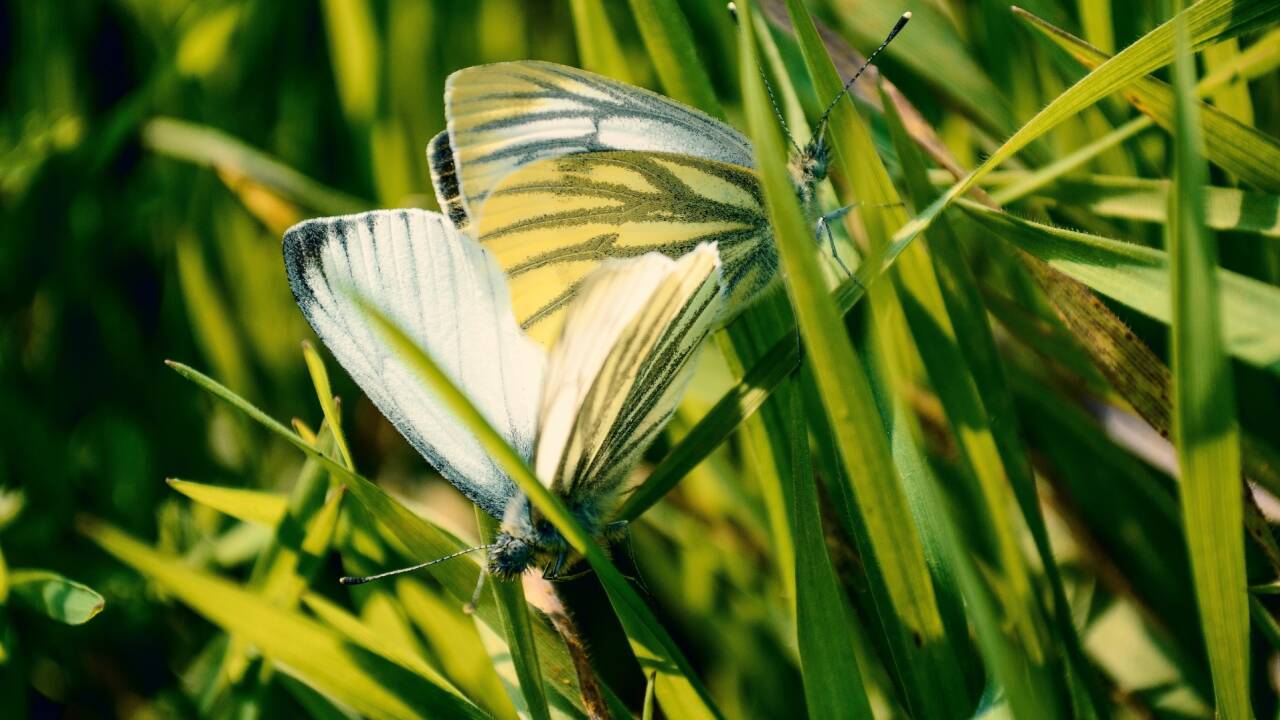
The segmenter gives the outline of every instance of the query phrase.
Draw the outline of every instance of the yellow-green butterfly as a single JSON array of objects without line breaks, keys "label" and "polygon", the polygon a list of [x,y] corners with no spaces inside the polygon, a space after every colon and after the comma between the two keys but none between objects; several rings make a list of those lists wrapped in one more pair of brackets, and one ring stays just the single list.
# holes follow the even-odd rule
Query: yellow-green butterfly
[{"label": "yellow-green butterfly", "polygon": [[[702,242],[716,241],[721,255],[731,311],[742,308],[776,277],[778,260],[753,163],[752,145],[742,134],[721,121],[662,96],[579,69],[538,61],[518,61],[471,67],[450,75],[445,92],[447,127],[429,145],[428,154],[439,205],[458,229],[472,233],[489,249],[508,276],[516,318],[535,340],[546,343],[556,336],[566,306],[593,268],[607,258],[633,257],[655,250],[676,258]],[[817,184],[827,175],[828,151],[823,138],[831,101],[811,142],[792,159],[796,189],[816,228],[823,221],[815,197]],[[907,12],[868,60],[864,69],[907,23]]]}]

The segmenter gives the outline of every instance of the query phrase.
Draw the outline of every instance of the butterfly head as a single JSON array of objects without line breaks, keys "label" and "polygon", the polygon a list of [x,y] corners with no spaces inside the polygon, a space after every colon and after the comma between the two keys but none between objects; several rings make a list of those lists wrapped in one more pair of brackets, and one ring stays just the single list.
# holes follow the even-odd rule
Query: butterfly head
[{"label": "butterfly head", "polygon": [[502,579],[517,577],[530,567],[544,565],[569,549],[568,544],[558,530],[548,521],[537,514],[525,497],[518,495],[511,500],[504,518],[501,531],[497,534],[488,554],[488,568],[490,573]]},{"label": "butterfly head", "polygon": [[830,147],[826,141],[824,132],[815,135],[791,161],[791,169],[794,181],[802,196],[803,201],[813,200],[812,196],[818,183],[822,182],[827,176],[830,160]]}]

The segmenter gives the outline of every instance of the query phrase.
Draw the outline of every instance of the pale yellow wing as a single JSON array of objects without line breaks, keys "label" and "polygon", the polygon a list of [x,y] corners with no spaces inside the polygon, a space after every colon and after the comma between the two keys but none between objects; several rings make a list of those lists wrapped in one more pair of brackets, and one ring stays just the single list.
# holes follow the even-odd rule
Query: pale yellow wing
[{"label": "pale yellow wing", "polygon": [[608,497],[619,490],[645,448],[654,440],[674,411],[692,373],[697,352],[716,324],[723,303],[720,262],[714,245],[704,243],[677,261],[655,252],[631,260],[608,262],[588,278],[566,314],[562,333],[550,352],[540,412],[534,465],[541,480],[576,507],[605,509]]},{"label": "pale yellow wing", "polygon": [[451,74],[446,84],[445,96],[448,142],[432,143],[437,151],[449,150],[450,158],[432,153],[432,169],[456,166],[460,211],[474,223],[488,194],[508,175],[523,166],[545,158],[593,151],[632,150],[678,153],[746,167],[754,166],[750,142],[734,128],[697,110],[660,95],[577,68],[539,61],[516,61],[470,67]]},{"label": "pale yellow wing", "polygon": [[548,346],[558,335],[564,311],[586,277],[606,259],[635,257],[656,251],[673,258],[685,255],[701,243],[717,242],[729,304],[735,310],[747,304],[776,274],[778,261],[755,173],[739,166],[684,155],[625,151],[590,153],[552,158],[529,164],[507,177],[489,196],[475,232],[507,274],[516,321],[537,341]]}]

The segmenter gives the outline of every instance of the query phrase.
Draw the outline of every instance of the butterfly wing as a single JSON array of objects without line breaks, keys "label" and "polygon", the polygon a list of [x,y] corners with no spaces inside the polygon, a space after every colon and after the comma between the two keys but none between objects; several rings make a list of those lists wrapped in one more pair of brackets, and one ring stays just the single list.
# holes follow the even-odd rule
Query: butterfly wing
[{"label": "butterfly wing", "polygon": [[545,368],[545,353],[525,337],[512,317],[504,275],[488,253],[471,238],[458,232],[439,214],[418,210],[396,210],[306,221],[288,230],[284,238],[284,256],[289,282],[297,302],[317,334],[370,399],[417,450],[450,482],[493,516],[501,518],[516,486],[492,461],[469,431],[461,426],[370,323],[355,298],[362,298],[383,312],[431,356],[503,436],[526,458],[532,457],[538,400]]},{"label": "butterfly wing", "polygon": [[558,334],[564,311],[586,277],[606,259],[634,257],[655,251],[677,258],[704,242],[717,242],[731,308],[741,308],[776,275],[778,261],[755,172],[735,165],[683,155],[618,151],[555,157],[527,165],[507,177],[491,193],[475,231],[508,275],[516,318],[535,340],[548,345]]},{"label": "butterfly wing", "polygon": [[[746,137],[725,123],[661,95],[576,68],[538,61],[519,61],[476,66],[454,72],[447,81],[445,95],[450,157],[439,156],[441,169],[446,162],[456,167],[462,208],[474,223],[488,194],[511,172],[543,158],[593,151],[634,150],[677,153],[753,168],[752,148]],[[438,168],[434,154],[431,167]]]},{"label": "butterfly wing", "polygon": [[535,464],[538,476],[554,491],[580,508],[600,504],[617,493],[642,453],[672,415],[693,371],[697,350],[714,327],[723,304],[720,261],[714,245],[703,244],[677,261],[655,252],[632,260],[608,262],[589,277],[567,313],[564,330],[551,351],[540,414]]}]

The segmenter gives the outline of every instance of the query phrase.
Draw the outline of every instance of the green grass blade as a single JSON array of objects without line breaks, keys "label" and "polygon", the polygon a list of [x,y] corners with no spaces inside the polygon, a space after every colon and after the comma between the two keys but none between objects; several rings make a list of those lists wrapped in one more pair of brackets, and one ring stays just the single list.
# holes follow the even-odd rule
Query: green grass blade
[{"label": "green grass blade", "polygon": [[[490,578],[489,587],[494,595],[510,654],[525,703],[525,708],[532,720],[551,720],[547,694],[544,686],[522,581],[518,578],[506,581]],[[477,507],[475,513],[483,543],[491,543],[497,531],[498,522]]]},{"label": "green grass blade", "polygon": [[630,6],[642,39],[667,95],[717,117],[723,117],[724,113],[705,70],[698,56],[692,31],[676,0],[630,0]]},{"label": "green grass blade", "polygon": [[52,571],[31,569],[10,569],[8,573],[8,586],[10,597],[22,605],[51,619],[70,625],[79,625],[89,621],[104,609],[105,601],[102,596],[88,586],[68,579]]},{"label": "green grass blade", "polygon": [[340,102],[349,123],[359,126],[366,125],[372,122],[378,109],[379,74],[378,69],[378,40],[372,8],[367,0],[323,0],[322,6],[330,57]]},{"label": "green grass blade", "polygon": [[110,526],[86,519],[81,524],[82,532],[113,556],[150,578],[175,597],[217,625],[246,639],[291,673],[357,711],[375,718],[425,718],[429,708],[431,717],[482,718],[484,713],[448,690],[380,656],[346,640],[322,625],[293,612],[276,608],[261,597],[221,579],[190,568],[181,560],[155,551]]},{"label": "green grass blade", "polygon": [[[892,243],[885,254],[884,262],[890,262],[947,207],[973,187],[978,180],[1039,137],[1102,98],[1127,86],[1135,80],[1168,63],[1172,58],[1172,29],[1174,20],[1170,20],[1147,34],[1101,65],[1056,98],[1008,139],[977,168],[895,233]],[[1187,23],[1192,45],[1197,48],[1238,35],[1280,18],[1280,5],[1262,0],[1201,0],[1180,13],[1177,19]]]},{"label": "green grass blade", "polygon": [[[1175,176],[1168,232],[1171,283],[1174,434],[1181,474],[1182,513],[1191,559],[1192,574],[1212,674],[1218,715],[1226,720],[1245,720],[1252,717],[1249,693],[1249,618],[1243,532],[1243,500],[1240,486],[1241,464],[1232,372],[1224,346],[1224,322],[1216,261],[1216,240],[1204,227],[1202,188],[1208,178],[1194,89],[1195,68],[1185,24],[1176,27],[1174,138]],[[1270,304],[1271,315],[1280,304]]]},{"label": "green grass blade", "polygon": [[420,654],[409,651],[406,645],[398,642],[388,633],[384,633],[332,601],[317,594],[311,593],[302,597],[303,604],[322,623],[356,644],[425,678],[459,697],[463,697],[460,691],[435,668],[425,661]]},{"label": "green grass blade", "polygon": [[816,718],[872,718],[873,714],[863,685],[855,652],[858,643],[847,604],[827,550],[815,478],[811,468],[809,440],[800,392],[794,391],[788,394],[792,401],[790,418],[793,441],[791,451],[792,471],[792,533],[795,540],[795,616],[806,704],[809,715]]},{"label": "green grass blade", "polygon": [[[862,365],[848,339],[835,304],[825,292],[812,235],[798,206],[786,164],[786,151],[757,71],[751,21],[740,22],[741,76],[751,132],[755,146],[766,202],[779,246],[787,287],[841,455],[867,519],[876,560],[883,568],[895,612],[923,646],[941,640],[942,626],[920,542],[899,482]],[[751,9],[744,4],[740,9],[746,18]]]},{"label": "green grass blade", "polygon": [[[1034,223],[963,200],[961,207],[985,228],[1096,291],[1162,322],[1170,324],[1172,303],[1168,273],[1169,256],[1162,251],[1094,235]],[[1274,311],[1280,304],[1280,288],[1226,270],[1216,269],[1214,284],[1219,289],[1223,331],[1226,351],[1233,356],[1274,373],[1280,373],[1280,315]],[[1195,197],[1203,213],[1203,200],[1198,192]]]},{"label": "green grass blade", "polygon": [[[1098,216],[1166,225],[1168,219],[1170,182],[1165,180],[1104,175],[1095,175],[1061,180],[1036,195],[1050,198],[1064,206],[1083,208]],[[1272,238],[1280,238],[1280,196],[1240,190],[1235,188],[1208,186],[1203,188],[1206,228],[1253,233]]]},{"label": "green grass blade", "polygon": [[341,428],[341,420],[324,363],[309,341],[304,341],[302,345],[304,358],[324,416],[326,424],[331,433],[344,464],[351,469],[355,468],[346,440]]},{"label": "green grass blade", "polygon": [[155,152],[202,166],[227,171],[247,177],[268,188],[319,213],[337,215],[354,213],[369,209],[372,203],[324,186],[275,159],[216,129],[173,118],[160,117],[149,121],[141,130],[142,144]]},{"label": "green grass blade", "polygon": [[633,84],[636,80],[619,42],[605,5],[594,0],[570,0],[569,6],[573,17],[574,32],[582,68]]},{"label": "green grass blade", "polygon": [[[1192,110],[1200,115],[1207,159],[1245,181],[1270,193],[1280,192],[1280,144],[1273,138],[1241,122],[1225,112],[1209,104],[1196,101],[1192,93]],[[1123,88],[1126,96],[1139,109],[1167,130],[1174,130],[1175,99],[1173,90],[1166,84],[1151,77],[1139,77]],[[1021,17],[1087,67],[1095,68],[1109,60],[1107,55],[1074,36],[1026,12],[1018,12]]]},{"label": "green grass blade", "polygon": [[[168,365],[181,375],[242,412],[303,452],[341,480],[357,499],[414,559],[438,557],[466,549],[467,545],[413,513],[367,479],[334,461],[259,409],[212,379],[187,366],[170,361]],[[577,687],[572,662],[555,632],[544,621],[537,621],[535,631],[539,656],[548,675],[567,689]],[[435,566],[431,574],[460,605],[469,601],[475,588],[479,567],[474,561],[460,559]],[[484,595],[475,615],[487,625],[499,632],[501,627],[497,609],[489,595]],[[568,696],[580,707],[580,699],[571,691]]]},{"label": "green grass blade", "polygon": [[285,515],[288,501],[286,495],[264,491],[211,485],[172,478],[165,480],[175,490],[196,502],[216,510],[235,519],[274,528]]},{"label": "green grass blade", "polygon": [[[928,248],[933,267],[917,266],[909,251],[898,264],[903,290],[899,292],[921,355],[959,447],[988,498],[989,522],[997,534],[997,545],[1012,565],[1011,585],[1024,582],[1021,611],[1034,619],[1038,614],[1028,571],[1018,553],[1020,528],[1001,520],[1003,510],[1016,497],[1051,589],[1057,638],[1072,669],[1068,680],[1079,684],[1095,715],[1104,711],[1105,698],[1092,676],[1073,619],[1041,508],[1028,452],[1019,434],[1013,400],[975,279],[948,218],[941,217],[932,229]],[[934,196],[923,161],[894,110],[887,105],[886,120],[897,147],[906,182],[917,206],[927,204]],[[1033,652],[1036,637],[1023,638]]]},{"label": "green grass blade", "polygon": [[495,462],[509,475],[538,511],[559,530],[572,548],[584,556],[598,576],[643,668],[658,671],[659,699],[672,715],[683,717],[721,717],[719,711],[670,636],[597,544],[563,503],[540,482],[517,452],[506,443],[471,402],[416,343],[374,307],[363,304],[365,312],[391,345],[454,415],[456,419],[470,429]]}]

